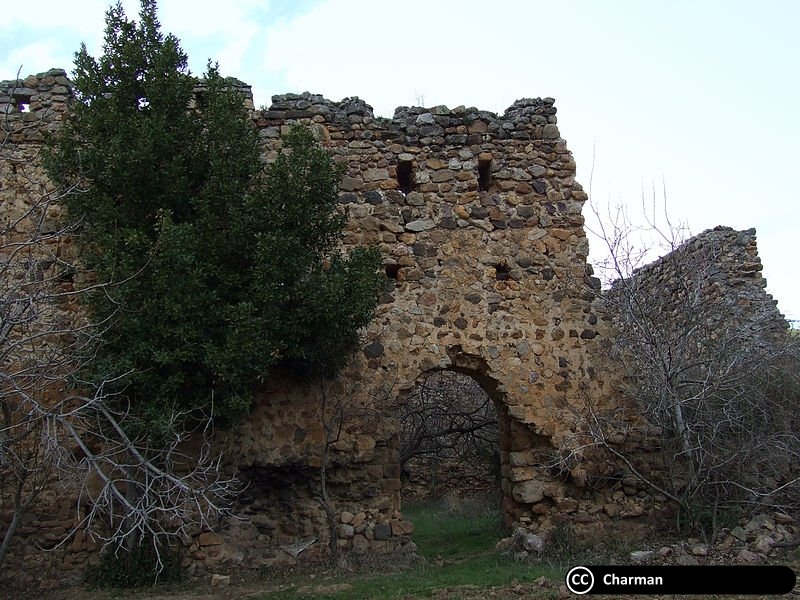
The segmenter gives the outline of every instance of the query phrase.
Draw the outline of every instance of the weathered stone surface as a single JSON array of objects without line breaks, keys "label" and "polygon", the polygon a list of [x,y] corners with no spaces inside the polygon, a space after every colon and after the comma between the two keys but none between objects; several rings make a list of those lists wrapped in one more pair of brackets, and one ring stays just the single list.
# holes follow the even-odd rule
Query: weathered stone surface
[{"label": "weathered stone surface", "polygon": [[741,527],[736,525],[731,531],[731,535],[735,538],[743,542],[748,540],[748,532]]},{"label": "weathered stone surface", "polygon": [[514,484],[513,489],[513,497],[515,501],[526,504],[530,504],[538,502],[543,499],[544,483],[538,480],[528,480],[520,482]]},{"label": "weathered stone surface", "polygon": [[433,220],[429,219],[422,219],[409,222],[405,226],[406,230],[413,232],[418,232],[430,230],[435,228],[436,224]]},{"label": "weathered stone surface", "polygon": [[373,530],[374,540],[387,540],[391,537],[392,533],[391,526],[385,523],[383,524],[379,524],[374,526]]},{"label": "weathered stone surface", "polygon": [[197,543],[201,546],[211,546],[220,545],[224,543],[224,539],[219,535],[213,532],[204,532],[199,535],[197,539]]},{"label": "weathered stone surface", "polygon": [[756,564],[762,562],[762,558],[757,554],[747,549],[741,549],[736,556],[736,560],[741,563],[748,564]]},{"label": "weathered stone surface", "polygon": [[694,566],[699,564],[698,559],[691,555],[687,554],[682,554],[676,558],[676,564],[683,566]]},{"label": "weathered stone surface", "polygon": [[383,345],[378,341],[374,341],[364,347],[363,351],[364,355],[368,358],[378,358],[384,355],[385,349]]},{"label": "weathered stone surface", "polygon": [[348,524],[342,523],[337,528],[337,534],[340,539],[349,539],[353,538],[354,534],[354,527]]},{"label": "weathered stone surface", "polygon": [[398,536],[409,535],[413,533],[414,527],[412,522],[408,521],[395,520],[390,523],[391,530],[392,536]]},{"label": "weathered stone surface", "polygon": [[343,177],[340,185],[340,189],[347,191],[355,191],[361,189],[363,186],[362,180],[350,177]]},{"label": "weathered stone surface", "polygon": [[560,137],[560,133],[556,124],[545,124],[543,131],[543,137],[546,139],[555,139]]},{"label": "weathered stone surface", "polygon": [[630,558],[633,563],[640,564],[644,564],[651,561],[656,555],[655,551],[635,551],[630,553]]}]

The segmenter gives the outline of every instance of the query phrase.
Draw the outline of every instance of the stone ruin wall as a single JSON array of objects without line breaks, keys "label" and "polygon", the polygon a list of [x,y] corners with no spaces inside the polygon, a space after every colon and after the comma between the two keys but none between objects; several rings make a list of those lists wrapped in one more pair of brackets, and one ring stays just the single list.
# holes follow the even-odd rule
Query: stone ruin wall
[{"label": "stone ruin wall", "polygon": [[[501,116],[469,107],[399,108],[392,119],[375,118],[369,105],[355,97],[334,103],[314,94],[276,96],[270,109],[251,112],[268,161],[277,155],[290,122],[305,123],[346,170],[339,201],[349,214],[344,245],[378,244],[393,288],[384,298],[348,373],[330,391],[351,398],[354,409],[332,451],[329,487],[340,522],[337,532],[339,546],[356,554],[407,552],[413,526],[402,518],[400,470],[397,461],[397,442],[391,411],[428,372],[447,368],[471,375],[496,402],[500,427],[502,509],[506,525],[521,525],[546,536],[562,521],[598,538],[626,523],[644,532],[649,511],[660,507],[633,478],[611,487],[601,485],[615,467],[591,456],[578,454],[568,470],[552,469],[554,459],[580,444],[579,416],[589,400],[599,407],[615,403],[620,378],[600,367],[605,345],[612,342],[608,320],[596,299],[597,286],[587,262],[588,247],[581,211],[587,195],[575,180],[575,162],[559,132],[553,99],[519,99]],[[323,438],[318,389],[273,377],[254,404],[253,413],[237,430],[219,438],[230,466],[237,468],[249,485],[237,501],[238,519],[225,520],[214,532],[199,532],[187,543],[192,568],[204,570],[283,565],[324,555],[327,535],[322,511],[314,499]],[[40,552],[62,540],[75,522],[76,506],[68,494],[53,492],[26,517],[9,556],[9,569],[60,581],[79,578],[86,565],[97,561],[97,544],[81,533],[50,554]],[[3,154],[21,160],[37,181],[45,182],[38,156],[44,132],[56,127],[71,97],[64,71],[54,70],[25,79],[12,96],[9,81],[0,85],[0,105],[11,133]],[[2,209],[24,201],[29,179],[19,181],[12,161],[4,160],[0,172]],[[643,440],[623,440],[632,449]],[[298,548],[318,538],[297,556]]]},{"label": "stone ruin wall", "polygon": [[[688,320],[700,318],[714,325],[744,325],[756,328],[757,333],[765,332],[776,333],[783,332],[790,326],[777,307],[777,301],[765,290],[767,283],[762,274],[763,266],[758,254],[755,229],[738,231],[729,227],[717,226],[688,239],[672,252],[635,271],[628,282],[644,298],[653,299],[653,310],[658,310],[661,318],[679,331],[689,327]],[[606,294],[612,305],[617,301],[616,295],[620,290],[618,283]],[[683,309],[691,305],[693,309],[690,315]],[[690,299],[686,294],[695,294]]]},{"label": "stone ruin wall", "polygon": [[[501,116],[471,108],[399,108],[392,119],[375,118],[369,105],[356,98],[333,102],[312,94],[274,96],[271,108],[253,113],[267,161],[277,156],[290,123],[305,123],[346,170],[339,200],[350,216],[344,239],[345,247],[377,243],[393,288],[383,299],[347,378],[360,405],[378,402],[384,409],[403,399],[428,372],[447,368],[471,375],[495,401],[499,415],[504,521],[548,533],[563,519],[600,533],[620,514],[633,518],[645,514],[637,486],[628,489],[630,495],[588,489],[591,477],[608,466],[576,464],[571,472],[554,476],[550,468],[558,449],[575,443],[577,407],[589,396],[602,403],[611,399],[616,378],[593,368],[593,357],[607,328],[596,308],[581,210],[587,196],[575,179],[575,162],[559,133],[552,99],[519,100]],[[340,440],[338,510],[345,510],[345,521],[358,514],[389,521],[393,532],[412,531],[399,512],[401,484],[390,417],[365,431],[356,418],[351,431]],[[321,431],[302,413],[319,414],[313,389],[306,396],[306,404],[292,400],[290,413],[275,399],[287,393],[278,388],[272,398],[264,398],[234,438],[229,454],[240,468],[253,468],[255,478],[282,477],[276,467],[292,455],[291,470],[316,476],[302,464],[319,455]],[[307,496],[292,506],[298,537],[321,535],[320,510]],[[344,526],[340,532],[345,547],[360,548],[374,542],[374,533]],[[276,505],[264,484],[258,513]],[[278,514],[271,521],[273,543],[285,528]],[[231,547],[239,533],[227,537]]]}]

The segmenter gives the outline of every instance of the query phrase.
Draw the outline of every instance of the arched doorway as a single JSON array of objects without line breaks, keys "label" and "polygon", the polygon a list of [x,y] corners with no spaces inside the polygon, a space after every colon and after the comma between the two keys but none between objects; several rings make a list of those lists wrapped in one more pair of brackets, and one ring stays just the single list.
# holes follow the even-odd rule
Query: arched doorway
[{"label": "arched doorway", "polygon": [[399,455],[405,500],[423,500],[449,495],[465,498],[494,495],[500,497],[501,461],[499,442],[499,422],[495,402],[476,380],[466,373],[450,370],[438,370],[424,374],[399,408],[398,417],[400,434]]},{"label": "arched doorway", "polygon": [[401,395],[396,415],[399,431],[399,459],[402,475],[401,497],[404,504],[445,497],[452,499],[484,502],[501,508],[503,525],[508,528],[519,516],[519,508],[512,498],[512,485],[509,458],[512,448],[512,424],[509,417],[502,385],[479,366],[455,365],[447,369],[435,369],[425,372],[418,378],[415,386]]}]

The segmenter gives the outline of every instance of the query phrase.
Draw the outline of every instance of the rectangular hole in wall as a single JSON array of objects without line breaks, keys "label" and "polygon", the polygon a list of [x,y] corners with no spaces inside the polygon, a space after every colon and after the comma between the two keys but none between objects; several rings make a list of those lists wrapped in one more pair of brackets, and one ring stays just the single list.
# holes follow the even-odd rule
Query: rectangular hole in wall
[{"label": "rectangular hole in wall", "polygon": [[492,161],[490,160],[479,160],[478,165],[478,185],[479,191],[489,191],[491,184],[491,167]]},{"label": "rectangular hole in wall", "polygon": [[31,111],[30,107],[31,101],[31,96],[19,94],[14,93],[12,96],[15,107],[16,112],[27,113]]},{"label": "rectangular hole in wall", "polygon": [[412,161],[400,161],[396,167],[398,187],[402,193],[407,194],[411,192],[414,186],[413,165]]}]

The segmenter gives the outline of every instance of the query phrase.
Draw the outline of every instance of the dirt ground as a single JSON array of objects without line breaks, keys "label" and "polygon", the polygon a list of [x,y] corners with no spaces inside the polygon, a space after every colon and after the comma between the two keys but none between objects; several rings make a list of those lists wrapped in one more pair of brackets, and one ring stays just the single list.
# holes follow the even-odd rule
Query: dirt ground
[{"label": "dirt ground", "polygon": [[[274,594],[289,590],[302,593],[309,598],[324,598],[349,589],[349,583],[323,583],[314,585],[293,583],[279,580],[248,581],[234,581],[228,586],[212,588],[208,583],[195,582],[191,587],[175,588],[163,590],[140,590],[130,591],[108,590],[91,590],[72,588],[35,594],[36,598],[32,598],[30,593],[17,593],[6,596],[0,589],[0,599],[7,600],[201,600],[267,599]],[[436,590],[430,597],[434,600],[515,600],[526,599],[559,600],[578,597],[567,590],[563,581],[542,578],[532,583],[512,583],[506,586],[488,587],[470,585],[456,586]],[[681,600],[752,600],[756,596],[681,596]],[[800,584],[790,595],[778,596],[757,596],[772,599],[800,598]],[[674,600],[676,596],[641,596],[648,600]],[[800,572],[800,560],[793,565],[796,574]],[[405,596],[397,600],[413,600],[420,596]],[[600,600],[611,600],[612,596],[592,596]],[[624,598],[634,600],[639,596],[630,595]]]},{"label": "dirt ground", "polygon": [[[350,589],[350,583],[365,574],[336,575],[332,581],[330,571],[317,572],[310,570],[269,577],[245,577],[232,575],[228,584],[213,587],[210,578],[189,583],[154,589],[120,590],[94,590],[72,587],[53,590],[0,590],[0,600],[201,600],[268,599],[283,592],[292,591],[309,598],[326,598]],[[534,582],[528,583],[511,582],[507,585],[492,587],[469,585],[452,586],[436,590],[426,597],[436,600],[511,600],[526,599],[559,600],[578,597],[567,590],[563,580],[542,577]],[[800,582],[791,594],[782,596],[680,596],[681,600],[714,600],[750,600],[754,598],[800,598]],[[789,565],[800,577],[800,547],[782,554],[779,563]],[[708,564],[731,564],[728,558],[709,556]],[[643,599],[656,600],[669,598],[674,600],[675,596],[641,596]],[[396,600],[413,600],[421,596],[402,596]],[[591,596],[598,599],[612,598],[608,596]],[[628,595],[624,598],[635,599],[639,596]],[[387,597],[385,590],[379,596]]]}]

